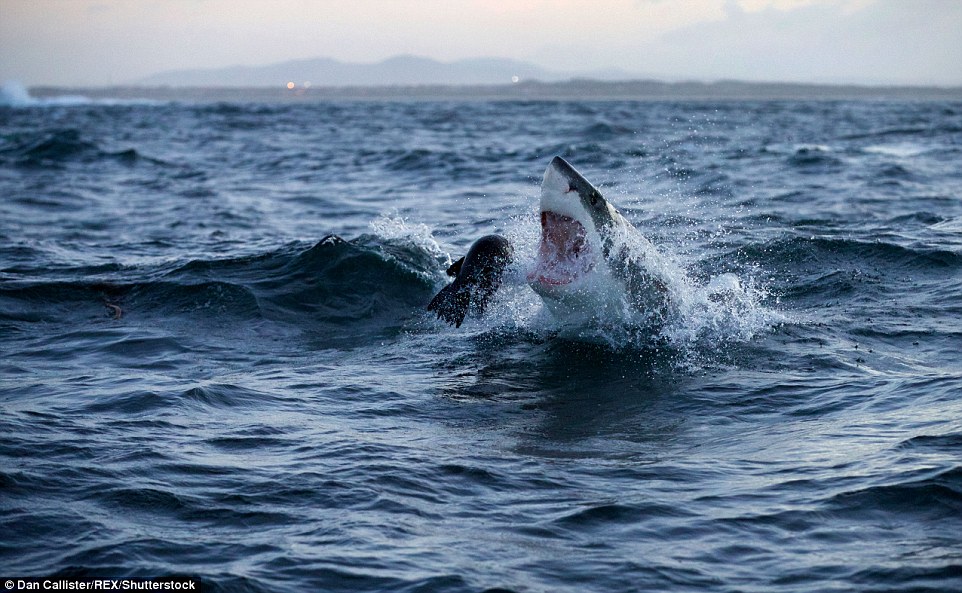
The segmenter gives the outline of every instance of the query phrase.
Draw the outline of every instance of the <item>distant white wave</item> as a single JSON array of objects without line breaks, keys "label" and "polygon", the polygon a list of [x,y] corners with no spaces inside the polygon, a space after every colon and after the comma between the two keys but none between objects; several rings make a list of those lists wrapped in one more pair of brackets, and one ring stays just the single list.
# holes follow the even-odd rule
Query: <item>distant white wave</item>
[{"label": "distant white wave", "polygon": [[908,158],[918,156],[925,153],[929,148],[918,144],[910,143],[901,143],[881,145],[874,145],[863,148],[865,152],[870,153],[902,158]]},{"label": "distant white wave", "polygon": [[27,88],[18,81],[6,81],[0,89],[0,107],[36,107],[59,106],[100,105],[158,104],[158,101],[142,99],[131,100],[119,99],[93,99],[80,95],[65,95],[54,97],[47,97],[39,98],[31,96]]},{"label": "distant white wave", "polygon": [[21,83],[17,81],[6,81],[0,89],[0,106],[19,107],[76,105],[90,103],[90,99],[86,97],[77,95],[55,97],[49,98],[35,98],[30,95],[28,89]]}]

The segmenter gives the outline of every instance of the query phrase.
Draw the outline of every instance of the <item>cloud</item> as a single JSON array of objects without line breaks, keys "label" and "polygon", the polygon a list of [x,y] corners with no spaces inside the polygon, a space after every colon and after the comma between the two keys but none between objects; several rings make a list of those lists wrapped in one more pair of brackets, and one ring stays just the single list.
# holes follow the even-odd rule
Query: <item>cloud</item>
[{"label": "cloud", "polygon": [[738,2],[726,2],[724,20],[698,23],[667,33],[656,41],[631,50],[634,69],[708,79],[735,78],[753,80],[933,84],[962,84],[962,3],[937,0],[880,0],[874,3],[821,2],[786,8],[769,5],[753,11],[745,10]]},{"label": "cloud", "polygon": [[29,84],[120,84],[166,70],[267,64],[298,58],[331,57],[346,61],[370,62],[401,54],[415,54],[443,60],[490,55],[534,61],[547,68],[562,71],[615,69],[670,78],[962,84],[962,1],[942,0],[608,0],[600,4],[591,0],[514,0],[510,3],[479,0],[353,0],[346,2],[299,0],[0,0],[0,79],[13,78]]}]

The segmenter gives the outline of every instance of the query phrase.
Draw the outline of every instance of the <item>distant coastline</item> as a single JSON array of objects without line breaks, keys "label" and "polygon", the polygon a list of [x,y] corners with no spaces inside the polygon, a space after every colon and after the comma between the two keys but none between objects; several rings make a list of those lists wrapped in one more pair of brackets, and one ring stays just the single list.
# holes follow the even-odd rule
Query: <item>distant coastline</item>
[{"label": "distant coastline", "polygon": [[941,100],[962,100],[962,87],[914,86],[885,86],[747,82],[741,81],[695,82],[665,82],[653,80],[604,81],[585,79],[575,79],[562,82],[523,81],[518,83],[481,85],[415,85],[282,87],[206,87],[145,86],[77,87],[38,86],[30,88],[30,96],[37,98],[50,98],[81,95],[91,99],[145,100],[199,102],[310,102],[340,100],[698,100],[846,100],[850,99]]}]

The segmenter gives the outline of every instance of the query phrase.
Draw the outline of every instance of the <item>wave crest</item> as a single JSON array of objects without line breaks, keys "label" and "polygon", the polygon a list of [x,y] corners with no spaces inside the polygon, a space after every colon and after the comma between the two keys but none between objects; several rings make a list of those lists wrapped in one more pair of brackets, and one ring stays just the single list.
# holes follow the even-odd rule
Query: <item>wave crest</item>
[{"label": "wave crest", "polygon": [[74,95],[45,98],[36,98],[30,95],[29,90],[21,83],[17,81],[6,81],[0,89],[0,107],[11,107],[15,108],[55,106],[67,106],[88,104],[92,102],[88,97]]},{"label": "wave crest", "polygon": [[[89,325],[92,315],[112,319],[117,323],[150,323],[173,329],[185,324],[194,330],[202,328],[217,332],[264,322],[297,328],[322,346],[331,342],[355,341],[400,331],[406,321],[419,316],[432,291],[437,272],[436,255],[411,242],[366,235],[349,242],[332,235],[305,249],[302,245],[290,245],[275,251],[221,260],[192,260],[170,269],[144,268],[120,268],[104,272],[83,268],[63,270],[62,279],[43,281],[20,280],[0,286],[0,324],[14,326],[56,320]],[[89,278],[95,272],[101,277],[94,281]]]}]

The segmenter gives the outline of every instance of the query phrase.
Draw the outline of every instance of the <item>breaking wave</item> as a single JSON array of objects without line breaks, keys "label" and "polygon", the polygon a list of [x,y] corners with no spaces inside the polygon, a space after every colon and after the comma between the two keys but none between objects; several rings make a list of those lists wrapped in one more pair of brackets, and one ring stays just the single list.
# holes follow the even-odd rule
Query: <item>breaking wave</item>
[{"label": "breaking wave", "polygon": [[80,95],[62,95],[54,97],[34,97],[24,85],[17,81],[6,81],[0,89],[0,108],[7,107],[16,108],[55,107],[65,107],[91,105],[149,105],[159,103],[155,101],[141,99],[128,100],[120,99],[95,99]]}]

